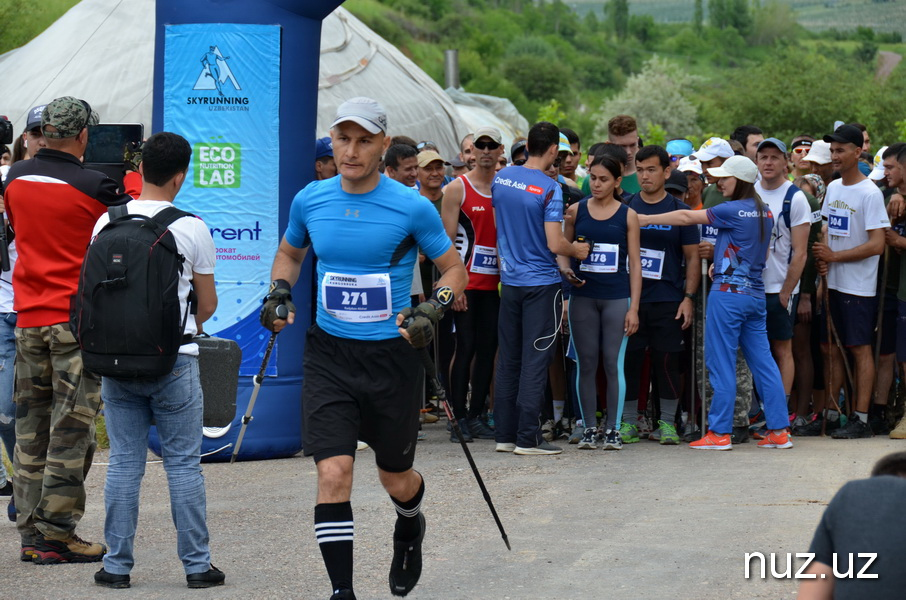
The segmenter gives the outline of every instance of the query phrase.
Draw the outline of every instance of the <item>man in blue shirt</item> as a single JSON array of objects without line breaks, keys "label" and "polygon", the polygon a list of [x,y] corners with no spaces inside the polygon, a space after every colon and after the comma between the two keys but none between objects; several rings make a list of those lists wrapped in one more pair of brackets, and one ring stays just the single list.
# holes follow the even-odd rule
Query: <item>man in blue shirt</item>
[{"label": "man in blue shirt", "polygon": [[562,233],[563,204],[560,184],[543,173],[555,163],[559,148],[559,130],[551,123],[539,122],[530,129],[527,142],[529,156],[524,166],[509,166],[498,172],[492,186],[492,201],[495,211],[501,284],[501,302],[498,326],[499,348],[495,385],[496,451],[526,455],[558,454],[562,450],[542,439],[539,421],[548,367],[552,359],[557,333],[562,321],[562,299],[556,254],[584,259],[589,253],[589,244],[567,241]]},{"label": "man in blue shirt", "polygon": [[[424,489],[423,477],[412,469],[422,388],[421,365],[417,351],[431,342],[434,325],[466,286],[468,275],[432,204],[415,191],[379,173],[378,165],[389,144],[386,113],[376,100],[355,97],[340,106],[330,133],[339,177],[311,183],[298,193],[291,206],[290,221],[272,266],[273,282],[261,313],[262,324],[275,333],[294,321],[291,291],[309,247],[317,253],[317,323],[307,332],[303,360],[303,446],[305,454],[314,457],[318,473],[317,504],[314,511],[316,536],[332,586],[332,600],[353,600],[353,518],[350,499],[357,439],[368,443],[374,451],[379,476],[398,513],[389,581],[392,594],[406,596],[416,584],[421,572],[421,546],[426,524],[420,510]],[[442,273],[431,300],[409,309],[411,280],[419,246]],[[276,317],[280,304],[290,309],[287,320]]]}]

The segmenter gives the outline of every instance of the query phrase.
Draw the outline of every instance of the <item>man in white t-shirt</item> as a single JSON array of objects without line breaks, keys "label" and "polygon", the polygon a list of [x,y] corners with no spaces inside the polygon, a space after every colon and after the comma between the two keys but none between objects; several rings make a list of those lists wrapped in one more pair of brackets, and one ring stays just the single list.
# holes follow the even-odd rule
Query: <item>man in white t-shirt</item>
[{"label": "man in white t-shirt", "polygon": [[[159,377],[146,379],[103,378],[101,395],[104,402],[107,431],[110,442],[110,459],[105,486],[105,536],[109,546],[102,569],[95,574],[95,582],[103,587],[121,588],[130,587],[130,571],[134,563],[133,548],[139,507],[138,498],[147,450],[148,430],[153,417],[158,429],[170,491],[171,510],[177,533],[178,553],[185,569],[188,588],[204,588],[223,584],[225,575],[210,563],[209,537],[206,522],[206,497],[200,462],[203,407],[196,344],[191,342],[182,345],[172,372]],[[201,219],[184,215],[169,226],[180,253],[185,259],[178,287],[178,294],[185,323],[184,335],[194,336],[202,323],[213,315],[217,305],[214,277],[215,251],[210,231]],[[170,206],[185,180],[191,153],[189,143],[179,135],[163,132],[152,136],[144,143],[140,170],[144,179],[140,198],[127,203],[128,213],[152,216]],[[190,289],[195,291],[197,313],[187,315]],[[106,212],[95,225],[93,237],[110,221]]]},{"label": "man in white t-shirt", "polygon": [[772,354],[779,368],[788,402],[795,374],[792,347],[794,319],[798,302],[799,284],[806,259],[808,236],[811,223],[811,213],[806,196],[787,179],[787,166],[788,160],[785,143],[775,138],[768,138],[757,145],[756,162],[762,179],[754,184],[756,191],[775,216],[769,251],[763,275],[766,297],[767,321],[767,331]]},{"label": "man in white t-shirt", "polygon": [[[823,243],[814,244],[813,251],[820,274],[827,276],[830,315],[843,345],[850,350],[855,359],[855,379],[856,397],[854,417],[843,427],[831,433],[835,440],[872,437],[867,414],[870,405],[875,375],[872,352],[873,335],[878,307],[876,292],[879,257],[885,247],[885,230],[890,226],[881,191],[859,171],[858,163],[863,141],[862,131],[851,125],[840,125],[833,134],[824,136],[824,141],[830,143],[833,167],[842,176],[828,185],[821,216],[826,220]],[[823,339],[830,357],[833,379],[827,393],[829,398],[836,398],[843,384],[844,368],[842,357],[831,340]],[[822,327],[821,332],[826,337],[826,328]]]}]

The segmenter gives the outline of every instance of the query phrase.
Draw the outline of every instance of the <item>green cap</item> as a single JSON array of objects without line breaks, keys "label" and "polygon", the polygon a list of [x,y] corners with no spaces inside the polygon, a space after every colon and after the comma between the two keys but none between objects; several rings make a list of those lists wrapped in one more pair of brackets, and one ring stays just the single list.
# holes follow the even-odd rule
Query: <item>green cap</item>
[{"label": "green cap", "polygon": [[[83,128],[99,124],[99,116],[90,106],[87,102],[70,96],[66,96],[54,100],[45,107],[41,119],[42,130],[46,138],[58,139],[74,137],[80,133]],[[48,125],[53,126],[57,131],[49,132],[44,128]]]}]

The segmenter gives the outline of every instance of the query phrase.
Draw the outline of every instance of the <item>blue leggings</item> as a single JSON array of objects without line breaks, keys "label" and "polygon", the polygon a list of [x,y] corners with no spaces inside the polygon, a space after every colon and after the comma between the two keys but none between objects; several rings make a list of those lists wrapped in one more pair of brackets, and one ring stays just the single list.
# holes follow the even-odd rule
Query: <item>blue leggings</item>
[{"label": "blue leggings", "polygon": [[705,342],[705,359],[714,393],[709,413],[709,429],[719,434],[731,434],[736,390],[736,362],[737,346],[741,348],[763,402],[768,429],[782,429],[788,426],[787,404],[779,370],[771,355],[766,328],[766,310],[765,299],[742,294],[712,290],[708,297]]}]

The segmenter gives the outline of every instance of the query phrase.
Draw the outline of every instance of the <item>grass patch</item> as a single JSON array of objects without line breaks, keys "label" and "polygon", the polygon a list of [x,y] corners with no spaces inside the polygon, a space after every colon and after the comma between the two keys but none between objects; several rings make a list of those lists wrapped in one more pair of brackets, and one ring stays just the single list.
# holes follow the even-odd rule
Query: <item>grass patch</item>
[{"label": "grass patch", "polygon": [[106,427],[105,419],[103,415],[98,415],[95,420],[96,428],[96,439],[98,448],[103,449],[109,449],[110,445]]},{"label": "grass patch", "polygon": [[25,44],[42,32],[72,7],[77,4],[80,0],[43,0],[36,2],[29,0],[0,0],[0,53],[4,53]]}]

